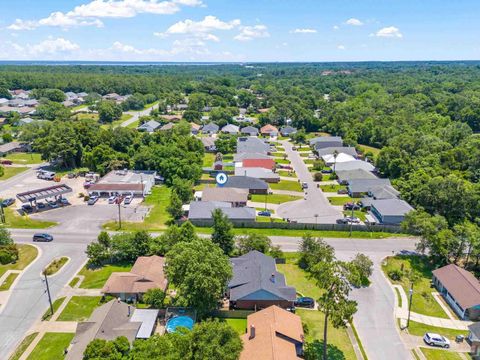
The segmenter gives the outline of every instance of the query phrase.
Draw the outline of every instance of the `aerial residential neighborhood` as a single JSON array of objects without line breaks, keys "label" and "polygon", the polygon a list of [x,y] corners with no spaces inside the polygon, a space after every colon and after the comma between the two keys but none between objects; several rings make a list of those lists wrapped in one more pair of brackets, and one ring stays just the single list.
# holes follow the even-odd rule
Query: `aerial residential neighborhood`
[{"label": "aerial residential neighborhood", "polygon": [[480,360],[480,71],[477,18],[480,4],[472,0],[454,2],[332,1],[111,0],[41,1],[18,0],[2,7],[0,46],[0,360],[212,360]]}]

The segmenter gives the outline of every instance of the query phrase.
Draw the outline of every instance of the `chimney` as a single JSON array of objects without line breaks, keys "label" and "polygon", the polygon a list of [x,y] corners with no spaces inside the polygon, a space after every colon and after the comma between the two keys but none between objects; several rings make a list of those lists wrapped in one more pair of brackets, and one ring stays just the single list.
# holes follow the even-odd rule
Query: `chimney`
[{"label": "chimney", "polygon": [[271,282],[274,283],[275,283],[275,275],[276,274],[272,273],[270,279]]},{"label": "chimney", "polygon": [[255,338],[255,327],[256,326],[252,325],[250,327],[250,333],[249,340],[251,340]]}]

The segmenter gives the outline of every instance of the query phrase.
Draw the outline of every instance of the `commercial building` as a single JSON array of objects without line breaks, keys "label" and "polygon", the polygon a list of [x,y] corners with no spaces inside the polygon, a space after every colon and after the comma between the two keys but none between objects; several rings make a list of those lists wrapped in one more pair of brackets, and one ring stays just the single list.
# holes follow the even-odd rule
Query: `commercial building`
[{"label": "commercial building", "polygon": [[145,196],[151,192],[151,189],[155,183],[156,171],[122,170],[114,170],[106,175],[96,183],[90,186],[88,190],[90,195],[104,196],[121,195]]}]

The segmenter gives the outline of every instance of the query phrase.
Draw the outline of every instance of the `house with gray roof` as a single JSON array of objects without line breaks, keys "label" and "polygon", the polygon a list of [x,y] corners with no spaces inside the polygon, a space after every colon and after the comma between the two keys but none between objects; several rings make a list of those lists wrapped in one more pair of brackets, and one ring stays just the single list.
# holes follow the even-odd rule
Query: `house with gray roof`
[{"label": "house with gray roof", "polygon": [[358,155],[358,154],[354,147],[346,147],[343,146],[339,147],[331,147],[315,149],[319,157],[321,157],[327,155],[331,155],[337,152],[338,154],[343,153],[351,156],[357,159]]},{"label": "house with gray roof", "polygon": [[154,120],[149,120],[151,121],[146,122],[138,127],[137,130],[140,131],[144,131],[150,133],[152,133],[158,129],[161,125],[160,123]]},{"label": "house with gray roof", "polygon": [[239,133],[240,131],[240,130],[239,126],[231,124],[228,124],[223,127],[222,126],[221,132],[224,133],[235,135]]},{"label": "house with gray roof", "polygon": [[211,137],[201,137],[200,139],[204,147],[205,151],[210,152],[214,152],[216,151],[215,138]]},{"label": "house with gray roof", "polygon": [[285,276],[276,269],[275,259],[260,252],[254,250],[242,256],[230,259],[232,266],[233,276],[228,285],[228,296],[232,307],[239,309],[262,309],[274,305],[284,308],[292,308],[296,298],[296,289],[286,284]]},{"label": "house with gray roof", "polygon": [[242,134],[250,136],[258,136],[259,132],[260,131],[256,128],[252,126],[247,126],[243,128],[242,127],[240,131],[241,133]]},{"label": "house with gray roof", "polygon": [[376,178],[374,179],[358,179],[350,180],[347,188],[350,196],[355,197],[359,197],[364,194],[368,194],[370,191],[379,187],[391,186],[391,183],[389,179],[384,179]]},{"label": "house with gray roof", "polygon": [[196,221],[207,221],[212,220],[212,212],[216,209],[220,209],[231,221],[240,222],[254,222],[256,218],[256,209],[249,207],[233,207],[232,203],[228,202],[214,201],[192,201],[189,207],[188,218],[194,225]]},{"label": "house with gray roof", "polygon": [[355,169],[351,170],[342,170],[336,171],[336,174],[338,178],[338,182],[343,185],[350,184],[348,183],[352,180],[371,179],[376,179],[377,177],[372,173],[368,171],[366,171],[362,169]]},{"label": "house with gray roof", "polygon": [[399,197],[400,196],[400,192],[391,186],[388,185],[384,186],[376,187],[372,189],[368,192],[369,196],[376,200],[383,199],[394,199]]},{"label": "house with gray roof", "polygon": [[414,210],[406,201],[398,199],[383,199],[379,200],[374,200],[370,201],[370,214],[376,218],[380,224],[393,225],[400,225],[404,219],[406,214],[413,210]]},{"label": "house with gray roof", "polygon": [[365,161],[359,160],[351,160],[353,161],[348,161],[336,163],[335,167],[336,171],[349,170],[362,169],[366,171],[370,171],[371,172],[375,170],[375,167],[370,163]]},{"label": "house with gray roof", "polygon": [[65,358],[67,360],[79,360],[83,359],[83,353],[90,342],[95,339],[113,340],[120,336],[125,336],[131,344],[136,338],[148,338],[153,334],[158,316],[158,310],[154,310],[147,312],[142,309],[137,309],[133,306],[118,300],[114,299],[94,310],[94,311],[88,320],[77,324],[76,333],[71,343]]},{"label": "house with gray roof", "polygon": [[237,140],[237,154],[244,153],[259,153],[268,154],[271,150],[271,146],[262,139],[255,137],[239,137]]},{"label": "house with gray roof", "polygon": [[214,134],[218,133],[219,130],[219,126],[213,123],[211,123],[204,125],[201,129],[201,133],[206,134]]},{"label": "house with gray roof", "polygon": [[235,167],[235,176],[244,176],[256,178],[261,179],[269,183],[278,183],[280,180],[280,176],[271,170],[261,167]]},{"label": "house with gray roof", "polygon": [[250,194],[268,194],[268,184],[263,180],[257,178],[246,176],[229,176],[227,182],[223,187],[231,188],[248,189]]},{"label": "house with gray roof", "polygon": [[309,140],[310,146],[315,146],[315,149],[320,149],[330,147],[342,147],[343,145],[343,141],[341,137],[335,136],[324,136],[320,137],[316,137]]},{"label": "house with gray roof", "polygon": [[170,122],[171,123],[168,123],[164,125],[159,128],[160,131],[165,131],[172,130],[174,126],[174,123]]},{"label": "house with gray roof", "polygon": [[0,106],[7,105],[9,102],[9,100],[5,98],[0,98]]},{"label": "house with gray roof", "polygon": [[264,153],[252,153],[244,152],[246,153],[242,153],[234,154],[234,161],[237,162],[242,162],[243,160],[252,159],[268,159],[272,158],[272,157]]},{"label": "house with gray roof", "polygon": [[287,137],[291,135],[296,133],[297,131],[297,129],[291,126],[285,126],[280,129],[281,136]]}]

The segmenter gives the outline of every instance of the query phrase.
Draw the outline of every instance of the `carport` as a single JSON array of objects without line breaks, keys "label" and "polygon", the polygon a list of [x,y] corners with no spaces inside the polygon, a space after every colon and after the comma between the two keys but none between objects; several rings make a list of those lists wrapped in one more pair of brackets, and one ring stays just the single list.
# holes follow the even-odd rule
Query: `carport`
[{"label": "carport", "polygon": [[18,200],[19,200],[23,203],[27,203],[27,202],[31,203],[35,201],[52,197],[58,198],[62,195],[72,192],[72,188],[67,185],[63,184],[59,184],[48,187],[29,191],[17,194],[16,196]]}]

